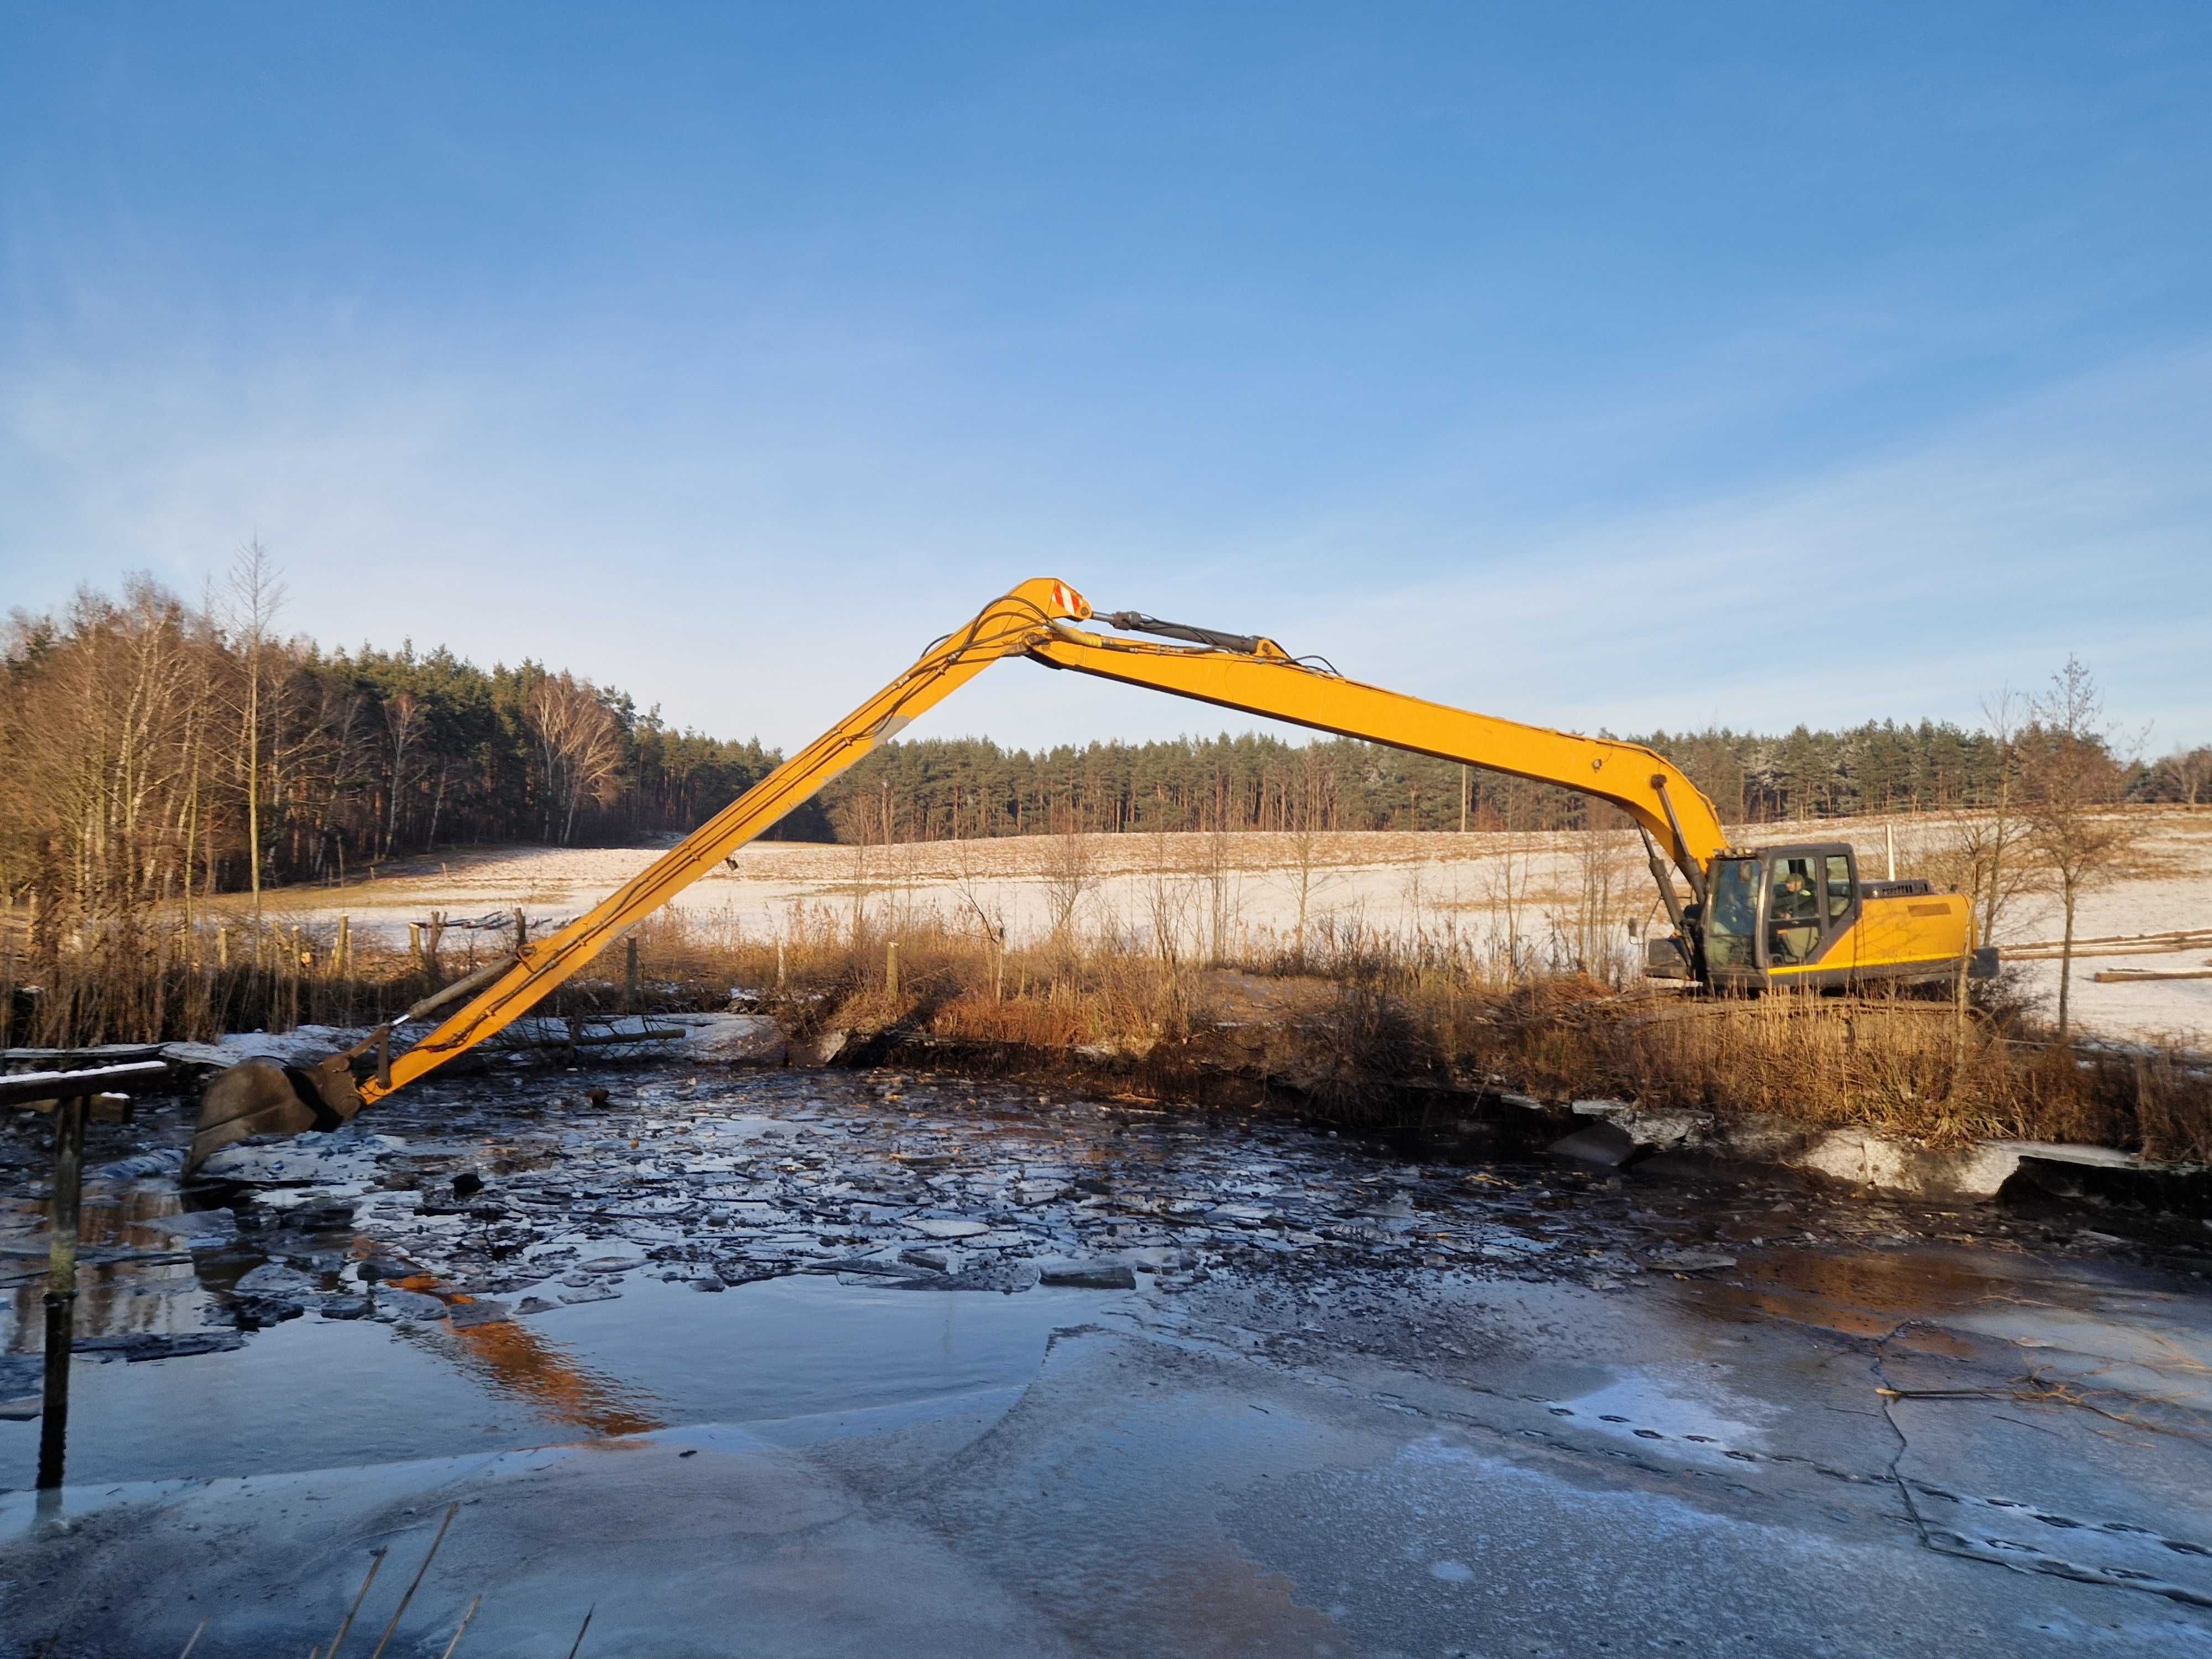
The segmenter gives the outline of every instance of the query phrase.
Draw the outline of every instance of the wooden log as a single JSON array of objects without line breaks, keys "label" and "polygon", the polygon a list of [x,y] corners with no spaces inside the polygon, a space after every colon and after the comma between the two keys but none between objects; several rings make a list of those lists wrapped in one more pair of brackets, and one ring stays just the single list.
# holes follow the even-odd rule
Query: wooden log
[{"label": "wooden log", "polygon": [[[2101,936],[2075,939],[2071,949],[2075,957],[2171,953],[2212,946],[2212,928],[2196,928],[2145,934]],[[2008,961],[2059,959],[2067,950],[2063,939],[2020,943],[2001,947],[2002,957]]]}]

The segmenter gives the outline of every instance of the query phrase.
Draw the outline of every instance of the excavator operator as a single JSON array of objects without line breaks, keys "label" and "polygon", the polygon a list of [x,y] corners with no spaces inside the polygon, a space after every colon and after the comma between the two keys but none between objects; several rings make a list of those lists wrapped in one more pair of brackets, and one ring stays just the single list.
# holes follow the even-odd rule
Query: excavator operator
[{"label": "excavator operator", "polygon": [[1785,873],[1774,885],[1770,899],[1769,912],[1773,960],[1783,963],[1794,963],[1805,960],[1820,938],[1820,920],[1817,897],[1797,860],[1790,860],[1785,866]]}]

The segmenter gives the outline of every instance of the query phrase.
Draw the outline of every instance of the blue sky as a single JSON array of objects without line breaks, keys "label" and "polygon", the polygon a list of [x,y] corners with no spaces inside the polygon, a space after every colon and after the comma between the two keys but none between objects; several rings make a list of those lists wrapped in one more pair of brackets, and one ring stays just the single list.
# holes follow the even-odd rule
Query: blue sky
[{"label": "blue sky", "polygon": [[[1544,724],[1618,729],[1974,716],[1985,692],[2038,684],[2075,652],[2154,751],[2212,734],[2212,7],[2174,6],[712,6],[44,7],[0,3],[0,601],[37,607],[143,568],[190,593],[256,534],[286,569],[291,627],[328,641],[444,642],[476,659],[564,663],[713,732],[801,743],[991,594],[1026,574],[1064,575],[1102,604],[1272,635],[1363,678]],[[1218,728],[1220,714],[1007,664],[916,729],[1027,743]]]}]

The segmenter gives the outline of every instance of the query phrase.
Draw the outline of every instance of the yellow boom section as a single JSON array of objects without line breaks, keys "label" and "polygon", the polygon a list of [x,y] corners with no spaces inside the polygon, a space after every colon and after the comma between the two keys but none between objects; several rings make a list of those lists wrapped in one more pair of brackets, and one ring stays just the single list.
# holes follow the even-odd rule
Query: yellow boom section
[{"label": "yellow boom section", "polygon": [[1727,842],[1711,801],[1664,757],[1639,745],[1559,732],[1453,708],[1345,678],[1291,659],[1269,641],[1259,640],[1254,654],[1188,648],[1095,635],[1060,624],[1029,654],[1047,664],[1328,732],[1568,788],[1607,800],[1628,812],[1670,856],[1698,890],[1705,868]]},{"label": "yellow boom section", "polygon": [[484,1040],[526,1013],[616,939],[775,823],[871,750],[999,659],[1026,653],[1041,662],[1324,731],[1568,787],[1610,801],[1629,812],[1701,892],[1705,869],[1726,842],[1712,805],[1670,763],[1651,750],[1471,714],[1355,682],[1293,660],[1267,639],[1242,641],[1252,649],[1192,648],[1092,635],[1067,625],[1092,615],[1083,597],[1060,581],[1039,578],[1022,584],[929,650],[903,674],[592,910],[544,941],[521,948],[514,963],[438,1028],[358,1089],[363,1104],[373,1103]]},{"label": "yellow boom section", "polygon": [[743,845],[757,837],[829,781],[995,660],[1025,652],[1058,620],[1090,615],[1082,598],[1060,582],[1040,579],[1023,583],[926,653],[915,664],[822,737],[781,766],[608,898],[555,934],[519,951],[517,963],[430,1034],[391,1062],[388,1082],[374,1078],[359,1087],[363,1104],[374,1103],[488,1038],[530,1011],[628,928],[655,911]]}]

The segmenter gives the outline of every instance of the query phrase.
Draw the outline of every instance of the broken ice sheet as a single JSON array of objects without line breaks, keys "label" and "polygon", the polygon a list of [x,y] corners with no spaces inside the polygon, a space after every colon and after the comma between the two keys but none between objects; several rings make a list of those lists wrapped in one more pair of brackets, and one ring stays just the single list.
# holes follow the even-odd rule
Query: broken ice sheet
[{"label": "broken ice sheet", "polygon": [[939,1240],[957,1240],[971,1238],[992,1231],[988,1224],[980,1221],[951,1218],[909,1218],[902,1224],[908,1229]]}]

